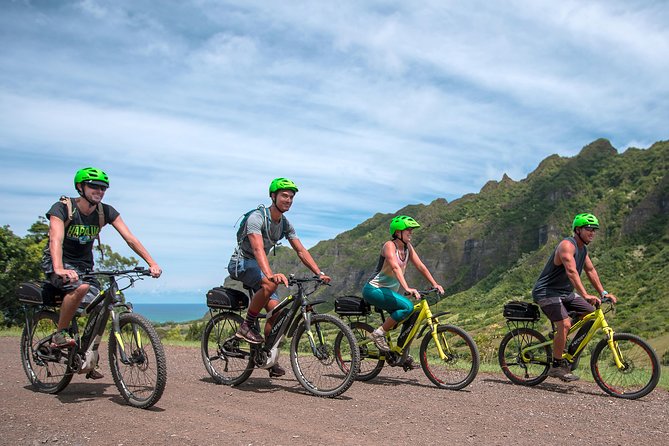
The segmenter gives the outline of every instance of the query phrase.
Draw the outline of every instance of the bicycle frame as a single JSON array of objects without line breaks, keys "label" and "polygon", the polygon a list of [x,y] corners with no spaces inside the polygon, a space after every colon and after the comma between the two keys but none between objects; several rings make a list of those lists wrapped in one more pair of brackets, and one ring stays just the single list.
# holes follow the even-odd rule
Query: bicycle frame
[{"label": "bicycle frame", "polygon": [[[614,331],[609,325],[604,315],[604,311],[600,306],[577,322],[573,324],[568,333],[570,335],[578,331],[582,326],[590,321],[594,321],[589,330],[579,344],[572,355],[567,351],[563,352],[562,357],[570,363],[575,362],[578,357],[599,330],[603,331],[617,367],[620,369],[624,368],[622,353],[618,348],[614,340]],[[541,349],[547,346],[552,346],[552,339],[542,343],[523,348],[520,353],[525,357],[527,352],[532,350]]]},{"label": "bicycle frame", "polygon": [[[313,312],[312,306],[327,302],[321,299],[310,301],[307,300],[308,294],[304,293],[303,284],[314,279],[296,279],[290,278],[290,284],[298,286],[296,295],[291,294],[286,297],[273,309],[266,314],[259,315],[259,318],[269,319],[274,315],[279,313],[285,309],[284,313],[280,314],[272,329],[263,344],[255,345],[251,345],[251,353],[254,358],[258,349],[269,355],[269,359],[265,361],[256,361],[257,366],[263,368],[271,367],[276,361],[278,357],[278,348],[279,344],[284,337],[292,337],[300,321],[304,320],[306,328],[313,354],[320,359],[321,353],[318,351],[313,333],[311,329],[311,315]],[[317,334],[319,341],[323,342],[323,337],[318,326],[317,328]]]},{"label": "bicycle frame", "polygon": [[[414,310],[406,320],[398,322],[398,326],[408,320],[416,314],[418,315],[410,328],[402,345],[390,345],[391,351],[401,356],[407,351],[416,337],[421,337],[425,331],[429,329],[431,335],[435,342],[441,361],[447,358],[444,348],[448,349],[448,345],[442,346],[442,340],[445,344],[445,339],[439,339],[437,329],[439,325],[438,317],[448,314],[448,312],[441,312],[434,315],[424,295],[421,300],[414,305]],[[383,321],[385,319],[384,310],[377,308],[377,312],[381,315]],[[371,339],[363,342],[365,343],[372,342]],[[383,352],[380,359],[385,359]],[[403,335],[400,332],[398,339]]]},{"label": "bicycle frame", "polygon": [[[116,307],[123,307],[127,311],[132,311],[132,306],[121,297],[115,297],[120,295],[120,290],[114,275],[97,272],[89,275],[106,275],[110,281],[108,287],[101,291],[98,295],[84,310],[73,317],[70,326],[70,330],[76,342],[75,347],[70,349],[67,359],[67,374],[84,373],[94,370],[98,360],[98,349],[108,321],[111,315],[112,323],[112,330],[117,341],[120,358],[121,362],[127,365],[131,364],[126,354],[123,340],[120,334],[119,313],[112,310]],[[88,319],[80,336],[77,318],[84,315],[89,315]],[[138,346],[142,346],[141,336],[135,329],[134,336]],[[48,336],[39,341],[40,346],[49,344],[52,338]],[[59,358],[61,350],[48,349],[46,349]],[[26,314],[26,320],[32,332],[32,318]],[[48,355],[44,355],[45,359],[54,359]],[[44,354],[38,352],[39,357]]]}]

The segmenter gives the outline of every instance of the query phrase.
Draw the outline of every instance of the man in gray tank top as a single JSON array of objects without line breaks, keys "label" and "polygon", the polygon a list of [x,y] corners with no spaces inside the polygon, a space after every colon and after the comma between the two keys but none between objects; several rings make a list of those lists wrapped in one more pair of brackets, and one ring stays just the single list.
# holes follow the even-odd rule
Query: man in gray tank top
[{"label": "man in gray tank top", "polygon": [[590,282],[601,297],[606,296],[616,302],[616,297],[604,290],[596,270],[588,255],[587,246],[594,238],[595,233],[599,228],[598,219],[591,213],[583,213],[575,216],[572,227],[575,236],[566,238],[560,242],[549,258],[532,291],[533,298],[556,327],[556,331],[553,342],[553,361],[548,374],[567,382],[578,380],[578,376],[572,373],[569,364],[562,357],[566,342],[568,332],[572,325],[568,312],[573,311],[580,317],[595,310],[594,306],[601,303],[600,298],[587,292],[580,278],[581,273],[584,269]]}]

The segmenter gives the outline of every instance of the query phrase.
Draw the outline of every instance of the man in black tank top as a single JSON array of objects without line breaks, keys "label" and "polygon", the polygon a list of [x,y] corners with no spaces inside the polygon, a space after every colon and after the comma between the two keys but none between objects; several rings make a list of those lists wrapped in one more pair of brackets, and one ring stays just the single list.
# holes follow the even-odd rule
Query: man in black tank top
[{"label": "man in black tank top", "polygon": [[553,362],[548,374],[568,382],[578,380],[578,376],[572,373],[569,364],[562,357],[568,332],[572,325],[568,312],[573,311],[582,316],[595,310],[594,306],[601,303],[600,298],[587,292],[579,276],[584,269],[590,282],[602,298],[606,296],[615,302],[617,298],[604,290],[596,270],[588,255],[587,246],[594,238],[595,233],[599,228],[598,220],[593,214],[583,213],[575,216],[572,227],[575,236],[566,238],[560,242],[549,258],[532,291],[533,298],[547,316],[557,326],[553,344]]}]

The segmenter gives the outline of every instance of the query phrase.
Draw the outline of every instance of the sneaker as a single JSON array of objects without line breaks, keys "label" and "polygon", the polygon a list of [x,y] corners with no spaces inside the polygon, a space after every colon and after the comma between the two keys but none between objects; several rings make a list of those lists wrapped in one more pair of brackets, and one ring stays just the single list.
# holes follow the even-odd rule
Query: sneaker
[{"label": "sneaker", "polygon": [[102,378],[105,376],[96,368],[87,373],[85,377],[88,379],[97,380]]},{"label": "sneaker", "polygon": [[76,342],[71,336],[67,330],[60,330],[52,335],[51,344],[52,348],[61,348],[70,347],[74,346]]},{"label": "sneaker", "polygon": [[240,326],[235,335],[236,337],[244,339],[248,342],[254,344],[261,344],[264,340],[258,329],[244,321]]},{"label": "sneaker", "polygon": [[386,340],[385,336],[379,333],[375,330],[376,331],[373,331],[367,335],[374,343],[379,349],[380,350],[385,352],[390,351],[390,348]]},{"label": "sneaker", "polygon": [[575,381],[581,379],[577,375],[571,372],[571,368],[569,364],[565,360],[561,360],[558,365],[552,364],[548,372],[548,376],[555,377],[561,379],[562,381],[569,382]]},{"label": "sneaker", "polygon": [[268,369],[269,373],[269,377],[271,378],[284,376],[286,372],[281,366],[277,363]]},{"label": "sneaker", "polygon": [[413,357],[409,354],[403,365],[404,372],[405,371],[409,371],[418,368],[418,366],[414,361]]}]

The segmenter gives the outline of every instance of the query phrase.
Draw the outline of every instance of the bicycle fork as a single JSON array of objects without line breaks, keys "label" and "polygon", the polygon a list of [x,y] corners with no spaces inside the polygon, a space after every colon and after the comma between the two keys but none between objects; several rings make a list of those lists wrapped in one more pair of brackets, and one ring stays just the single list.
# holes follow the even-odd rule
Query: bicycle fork
[{"label": "bicycle fork", "polygon": [[429,317],[428,322],[430,329],[431,335],[434,340],[441,360],[443,361],[449,358],[445,351],[450,351],[446,338],[442,333],[441,337],[438,331],[438,324],[434,322]]},{"label": "bicycle fork", "polygon": [[[111,311],[112,323],[112,328],[117,344],[117,349],[122,363],[126,365],[131,365],[137,362],[129,359],[125,352],[125,347],[120,330],[119,315],[117,312]],[[143,352],[143,347],[141,336],[135,324],[132,324],[133,338],[137,346],[137,352]],[[143,353],[139,353],[142,357],[143,360]]]},{"label": "bicycle fork", "polygon": [[620,349],[618,343],[614,339],[614,331],[605,323],[602,328],[607,338],[607,342],[608,346],[612,353],[613,359],[618,369],[623,370],[627,367],[624,361],[623,355]]},{"label": "bicycle fork", "polygon": [[[322,351],[322,349],[318,348],[316,338],[315,340],[314,334],[311,328],[311,319],[312,313],[307,311],[303,309],[302,312],[305,324],[305,331],[308,337],[312,351],[312,352],[317,359],[322,360],[327,358],[327,352]],[[318,345],[323,345],[324,339],[321,330],[320,325],[315,325],[316,333],[318,340]]]}]

